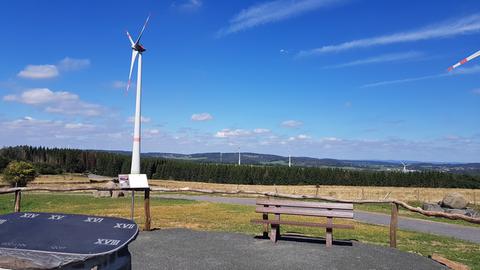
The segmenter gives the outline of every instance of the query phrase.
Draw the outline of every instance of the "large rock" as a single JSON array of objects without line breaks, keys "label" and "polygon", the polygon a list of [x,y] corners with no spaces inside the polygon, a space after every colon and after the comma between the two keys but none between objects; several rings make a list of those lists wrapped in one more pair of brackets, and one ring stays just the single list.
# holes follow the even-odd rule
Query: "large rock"
[{"label": "large rock", "polygon": [[444,210],[441,206],[437,204],[423,203],[422,208],[423,210],[427,211],[444,212]]},{"label": "large rock", "polygon": [[468,202],[461,194],[457,193],[449,193],[443,198],[442,203],[442,207],[445,207],[455,209],[463,209],[467,207],[468,203]]},{"label": "large rock", "polygon": [[112,198],[117,198],[126,196],[124,195],[126,194],[122,191],[113,191],[112,194]]}]

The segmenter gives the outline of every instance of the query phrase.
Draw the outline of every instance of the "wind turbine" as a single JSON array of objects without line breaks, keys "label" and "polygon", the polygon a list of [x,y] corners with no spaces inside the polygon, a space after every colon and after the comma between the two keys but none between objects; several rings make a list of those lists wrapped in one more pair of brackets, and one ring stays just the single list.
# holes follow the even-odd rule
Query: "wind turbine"
[{"label": "wind turbine", "polygon": [[[133,134],[132,163],[129,175],[119,175],[118,177],[121,186],[123,181],[125,185],[130,188],[148,189],[148,182],[146,174],[140,174],[140,137],[141,133],[140,129],[141,121],[141,109],[142,85],[142,53],[145,52],[145,48],[140,43],[143,33],[151,16],[148,16],[136,41],[134,42],[131,35],[127,30],[128,41],[129,39],[132,50],[132,60],[130,66],[130,73],[128,76],[127,92],[130,86],[132,79],[133,66],[135,65],[135,62],[138,58],[137,69],[137,92],[135,104],[135,116]],[[132,220],[133,218],[133,189],[132,191]]]},{"label": "wind turbine", "polygon": [[451,71],[456,68],[470,61],[479,56],[480,56],[480,50],[475,53],[471,55],[466,58],[463,59],[457,63],[452,66],[448,68],[448,71]]},{"label": "wind turbine", "polygon": [[241,155],[240,148],[238,145],[238,165],[241,165]]},{"label": "wind turbine", "polygon": [[291,155],[289,155],[288,160],[288,167],[291,167],[292,164],[291,159]]},{"label": "wind turbine", "polygon": [[403,170],[401,171],[404,173],[406,173],[410,170],[407,170],[407,165],[409,165],[403,162],[401,162],[403,166]]},{"label": "wind turbine", "polygon": [[140,40],[142,36],[150,17],[148,16],[144,24],[136,41],[134,42],[129,32],[127,30],[126,33],[131,44],[132,52],[131,63],[128,83],[127,86],[127,91],[129,90],[131,82],[133,68],[138,56],[137,73],[137,82],[136,101],[134,125],[133,147],[132,151],[131,174],[140,174],[140,151],[141,129],[141,99],[142,77],[142,53],[147,50],[140,44]]}]

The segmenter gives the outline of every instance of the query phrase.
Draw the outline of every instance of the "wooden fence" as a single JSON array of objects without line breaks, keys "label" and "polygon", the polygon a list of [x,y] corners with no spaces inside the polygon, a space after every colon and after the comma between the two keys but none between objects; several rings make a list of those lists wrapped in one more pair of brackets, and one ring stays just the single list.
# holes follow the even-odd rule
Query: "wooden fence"
[{"label": "wooden fence", "polygon": [[[476,224],[480,224],[480,218],[475,218],[464,215],[424,210],[418,207],[414,207],[402,201],[393,199],[373,200],[352,200],[340,199],[324,196],[300,195],[285,194],[274,192],[263,192],[243,190],[228,191],[226,190],[202,189],[184,188],[172,188],[152,187],[149,189],[141,189],[144,193],[144,201],[145,219],[144,230],[148,231],[151,230],[150,201],[150,191],[157,192],[191,192],[209,194],[228,194],[233,195],[237,194],[254,195],[260,195],[269,197],[273,197],[295,199],[312,199],[324,201],[335,202],[359,204],[378,203],[391,204],[390,234],[390,246],[396,248],[397,244],[398,212],[400,206],[412,212],[415,212],[426,216],[447,218],[454,220],[462,220]],[[87,191],[131,191],[131,189],[91,187],[75,187],[61,188],[39,187],[23,187],[19,188],[8,188],[0,189],[0,194],[15,193],[14,208],[15,212],[21,212],[21,198],[22,192],[35,191],[60,192]]]}]

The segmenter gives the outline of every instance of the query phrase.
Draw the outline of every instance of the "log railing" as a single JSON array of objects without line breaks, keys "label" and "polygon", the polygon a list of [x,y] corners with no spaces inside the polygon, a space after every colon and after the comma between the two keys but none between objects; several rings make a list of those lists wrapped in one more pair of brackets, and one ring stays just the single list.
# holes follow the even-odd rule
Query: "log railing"
[{"label": "log railing", "polygon": [[[459,214],[453,214],[441,212],[424,210],[419,207],[415,207],[410,205],[405,202],[393,199],[371,200],[356,200],[338,199],[333,197],[291,194],[286,194],[274,192],[263,192],[244,190],[222,190],[208,189],[180,188],[172,188],[152,187],[149,189],[145,189],[144,205],[145,213],[145,221],[144,230],[151,230],[150,201],[150,192],[189,192],[209,194],[248,195],[260,195],[269,197],[273,197],[295,199],[312,199],[333,202],[361,204],[380,203],[391,204],[392,208],[391,212],[390,231],[390,247],[396,247],[397,238],[396,234],[398,226],[398,211],[400,206],[412,212],[415,212],[426,216],[447,218],[454,220],[461,220],[476,224],[480,224],[480,218],[475,218]],[[8,188],[0,189],[0,194],[15,193],[14,211],[18,213],[21,209],[21,193],[31,191],[63,192],[86,191],[128,191],[131,189],[92,187],[68,187],[64,188],[42,187],[22,187],[18,188]]]}]

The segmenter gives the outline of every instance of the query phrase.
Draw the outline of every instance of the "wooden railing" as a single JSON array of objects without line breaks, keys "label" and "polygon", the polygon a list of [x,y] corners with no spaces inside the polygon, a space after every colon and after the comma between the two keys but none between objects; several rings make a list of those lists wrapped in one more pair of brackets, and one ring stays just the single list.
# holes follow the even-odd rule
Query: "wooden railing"
[{"label": "wooden railing", "polygon": [[[425,216],[446,218],[454,220],[461,220],[476,224],[480,224],[480,218],[475,218],[464,215],[433,211],[427,211],[420,208],[411,206],[405,202],[393,199],[373,200],[354,200],[340,199],[324,196],[300,195],[285,194],[274,192],[263,192],[243,190],[233,190],[235,191],[208,189],[180,188],[172,188],[152,187],[149,189],[142,189],[144,192],[144,199],[145,221],[144,230],[151,230],[150,201],[150,191],[157,192],[189,192],[209,194],[222,194],[237,195],[241,194],[250,195],[260,195],[269,197],[273,197],[295,199],[311,199],[325,201],[347,203],[361,204],[378,203],[391,204],[390,235],[390,247],[396,247],[397,241],[398,217],[399,206],[400,206],[412,212],[416,212]],[[8,188],[0,189],[0,194],[15,193],[14,208],[15,213],[21,211],[21,193],[31,191],[63,192],[84,191],[129,191],[132,189],[91,187],[73,187],[63,188],[41,187],[23,187],[19,188]]]}]

